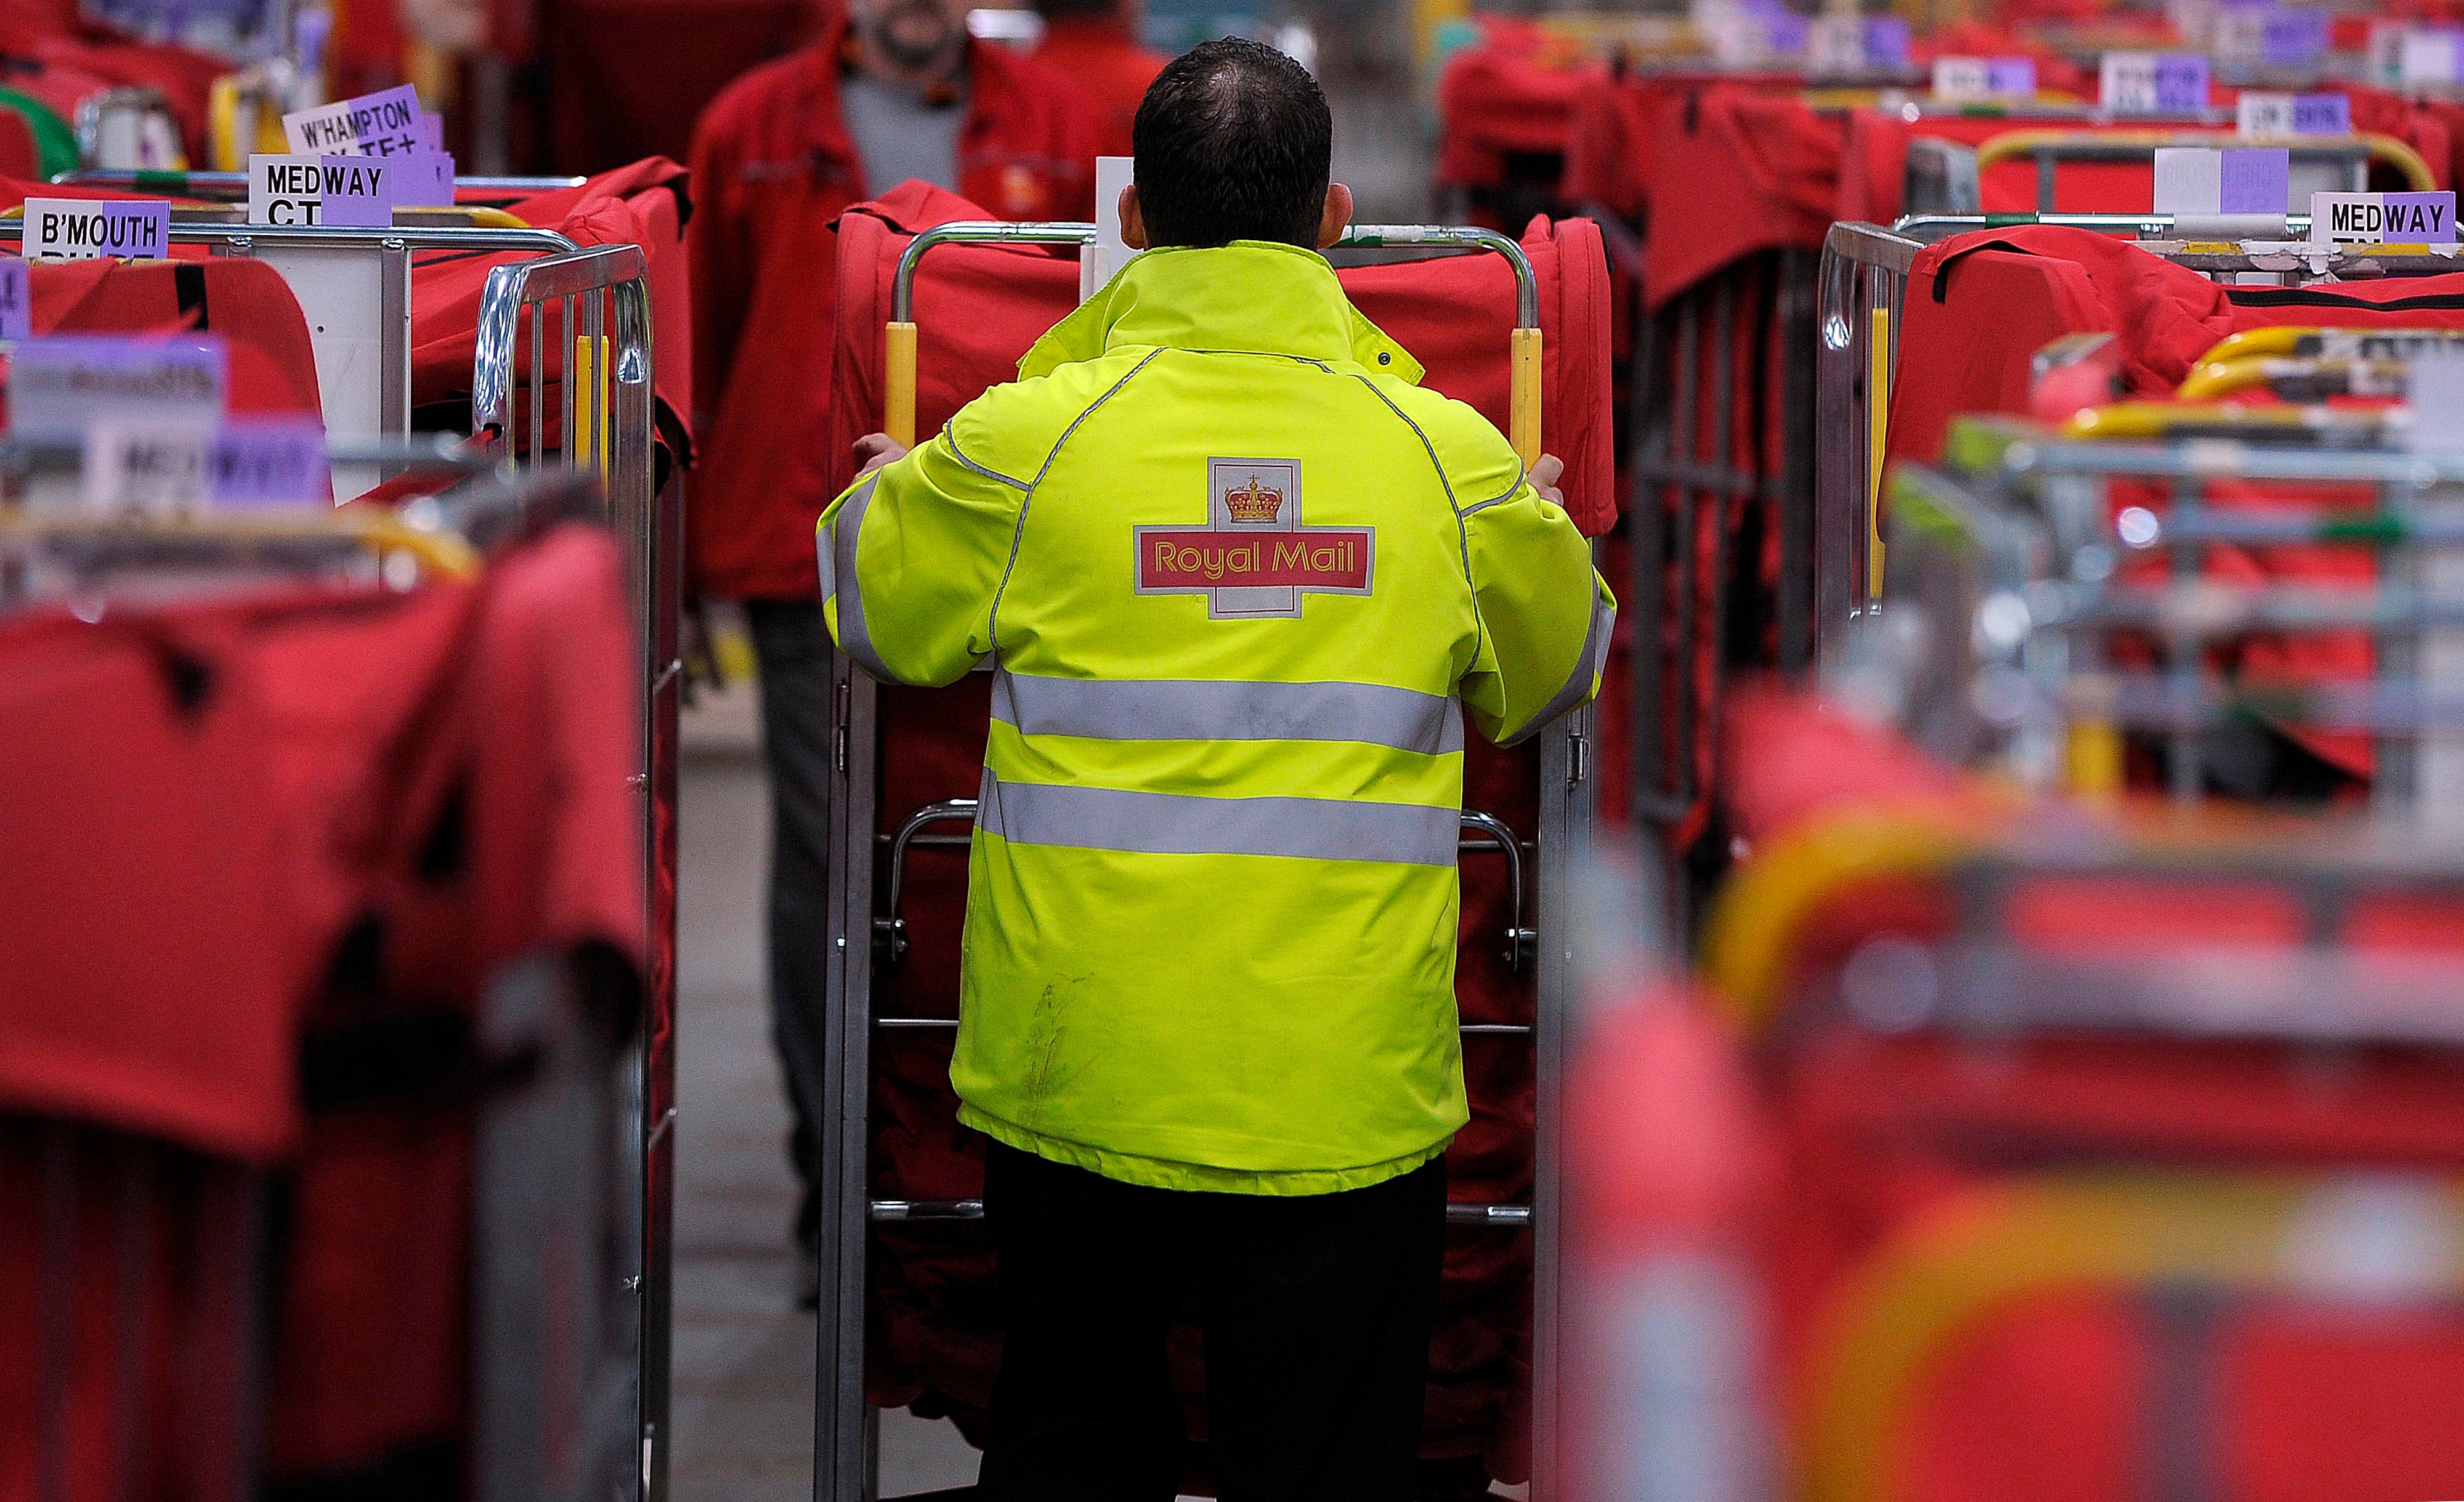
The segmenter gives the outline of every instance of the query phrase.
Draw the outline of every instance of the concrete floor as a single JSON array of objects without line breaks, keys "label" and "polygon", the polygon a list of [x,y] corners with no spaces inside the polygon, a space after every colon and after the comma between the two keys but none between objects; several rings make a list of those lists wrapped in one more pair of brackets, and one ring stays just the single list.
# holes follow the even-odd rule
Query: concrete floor
[{"label": "concrete floor", "polygon": [[[782,1149],[789,1115],[770,1045],[764,991],[762,889],[769,834],[768,803],[749,690],[706,703],[689,716],[682,780],[678,1126],[671,1486],[674,1502],[808,1502],[812,1487],[815,1327],[812,1315],[795,1309],[789,1233],[796,1192]],[[893,1497],[973,1483],[977,1457],[951,1425],[885,1414],[881,1439],[882,1495]]]}]

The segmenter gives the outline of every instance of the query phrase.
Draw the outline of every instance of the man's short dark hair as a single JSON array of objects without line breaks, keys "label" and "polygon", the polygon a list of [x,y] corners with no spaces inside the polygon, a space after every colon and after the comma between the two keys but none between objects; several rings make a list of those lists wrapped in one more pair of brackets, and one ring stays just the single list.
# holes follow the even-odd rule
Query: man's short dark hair
[{"label": "man's short dark hair", "polygon": [[1238,37],[1203,43],[1166,65],[1146,93],[1133,121],[1134,179],[1150,243],[1156,246],[1220,247],[1240,238],[1315,247],[1331,173],[1331,121],[1328,104],[1316,82],[1297,62],[1271,48]]}]

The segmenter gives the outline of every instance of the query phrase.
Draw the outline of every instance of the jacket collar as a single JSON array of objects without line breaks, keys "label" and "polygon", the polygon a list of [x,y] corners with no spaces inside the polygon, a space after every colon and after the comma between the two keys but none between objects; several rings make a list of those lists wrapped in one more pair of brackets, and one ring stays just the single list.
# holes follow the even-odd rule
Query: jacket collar
[{"label": "jacket collar", "polygon": [[1417,386],[1424,372],[1407,352],[1352,306],[1331,266],[1317,253],[1269,242],[1239,241],[1219,249],[1168,248],[1138,254],[1098,293],[1037,342],[1020,364],[1023,380],[1127,346],[1277,354],[1393,375]]}]

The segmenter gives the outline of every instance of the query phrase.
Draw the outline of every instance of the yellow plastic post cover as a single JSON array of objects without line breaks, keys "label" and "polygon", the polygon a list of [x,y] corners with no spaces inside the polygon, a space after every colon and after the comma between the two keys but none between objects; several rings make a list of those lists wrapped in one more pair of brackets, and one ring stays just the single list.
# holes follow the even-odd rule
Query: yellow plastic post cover
[{"label": "yellow plastic post cover", "polygon": [[1513,330],[1510,337],[1510,441],[1527,472],[1538,459],[1542,451],[1542,404],[1543,333],[1538,328]]},{"label": "yellow plastic post cover", "polygon": [[917,368],[917,326],[913,322],[891,321],[885,326],[885,352],[886,358],[884,432],[902,448],[912,448],[914,442]]},{"label": "yellow plastic post cover", "polygon": [[577,456],[576,463],[592,463],[604,476],[608,469],[610,433],[607,384],[607,337],[577,336],[567,385],[569,394],[565,441],[567,452]]},{"label": "yellow plastic post cover", "polygon": [[1892,314],[1886,306],[1872,309],[1869,333],[1867,490],[1868,557],[1867,593],[1869,600],[1879,600],[1882,595],[1884,546],[1880,529],[1880,498],[1886,451],[1892,379],[1891,342]]}]

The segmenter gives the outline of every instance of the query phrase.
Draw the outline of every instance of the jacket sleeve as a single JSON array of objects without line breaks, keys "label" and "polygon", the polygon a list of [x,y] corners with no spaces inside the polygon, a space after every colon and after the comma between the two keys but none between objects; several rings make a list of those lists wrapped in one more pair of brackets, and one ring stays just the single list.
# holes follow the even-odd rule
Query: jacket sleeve
[{"label": "jacket sleeve", "polygon": [[818,524],[818,560],[825,620],[838,646],[877,679],[917,686],[938,686],[957,681],[992,650],[991,615],[1019,527],[1025,487],[963,457],[948,430],[903,458],[857,481],[826,509]]},{"label": "jacket sleeve", "polygon": [[1590,546],[1563,508],[1541,497],[1526,480],[1496,500],[1470,505],[1462,514],[1467,564],[1480,624],[1480,647],[1461,690],[1475,727],[1500,745],[1514,745],[1597,695],[1616,616],[1615,596],[1592,565]]},{"label": "jacket sleeve", "polygon": [[707,435],[721,401],[742,330],[753,270],[748,228],[741,210],[740,147],[715,108],[696,121],[691,151],[690,182],[696,202],[686,231],[691,271],[693,353],[695,433]]}]

